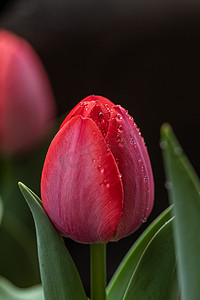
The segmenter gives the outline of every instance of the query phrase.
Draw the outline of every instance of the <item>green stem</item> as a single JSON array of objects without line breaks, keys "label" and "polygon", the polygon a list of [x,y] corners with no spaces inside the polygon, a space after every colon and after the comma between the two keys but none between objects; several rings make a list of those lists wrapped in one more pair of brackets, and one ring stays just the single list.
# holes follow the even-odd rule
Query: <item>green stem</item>
[{"label": "green stem", "polygon": [[106,244],[91,244],[90,247],[90,260],[91,268],[90,266],[91,271],[90,278],[91,276],[90,282],[91,280],[91,300],[105,300],[106,298]]}]

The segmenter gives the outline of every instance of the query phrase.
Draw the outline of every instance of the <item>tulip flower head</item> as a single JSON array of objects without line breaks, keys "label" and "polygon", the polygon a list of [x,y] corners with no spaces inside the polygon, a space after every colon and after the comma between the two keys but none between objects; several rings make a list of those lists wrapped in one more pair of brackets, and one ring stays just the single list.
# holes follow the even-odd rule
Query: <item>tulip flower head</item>
[{"label": "tulip flower head", "polygon": [[148,217],[152,209],[154,198],[154,184],[150,161],[144,141],[133,119],[124,108],[103,97],[93,95],[85,98],[75,106],[65,119],[50,146],[44,164],[41,182],[41,193],[44,209],[55,226],[62,234],[82,243],[106,243],[111,240],[116,241],[135,232]]},{"label": "tulip flower head", "polygon": [[41,138],[47,129],[49,122],[55,115],[56,108],[53,95],[47,75],[37,55],[30,45],[23,39],[5,30],[0,30],[0,151],[9,154],[18,154],[26,151],[36,144]]}]

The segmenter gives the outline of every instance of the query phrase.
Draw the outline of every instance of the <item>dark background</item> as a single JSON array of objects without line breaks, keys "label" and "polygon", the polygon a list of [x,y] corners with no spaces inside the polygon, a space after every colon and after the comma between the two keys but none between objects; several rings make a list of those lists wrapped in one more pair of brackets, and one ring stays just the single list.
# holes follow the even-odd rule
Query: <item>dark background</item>
[{"label": "dark background", "polygon": [[[99,94],[125,107],[134,118],[140,129],[148,147],[155,179],[155,203],[153,211],[147,223],[133,235],[116,243],[108,243],[108,280],[119,263],[136,238],[155,217],[168,206],[167,193],[164,186],[165,181],[161,153],[159,146],[160,125],[164,122],[170,122],[177,136],[194,167],[199,173],[199,142],[200,134],[199,130],[200,70],[200,2],[196,0],[167,0],[163,1],[155,0],[83,0],[9,0],[0,2],[0,26],[9,29],[28,40],[38,53],[48,73],[57,103],[59,116],[68,111],[83,98],[90,94]],[[89,247],[67,240],[66,243],[77,265],[87,290],[89,290]]]}]

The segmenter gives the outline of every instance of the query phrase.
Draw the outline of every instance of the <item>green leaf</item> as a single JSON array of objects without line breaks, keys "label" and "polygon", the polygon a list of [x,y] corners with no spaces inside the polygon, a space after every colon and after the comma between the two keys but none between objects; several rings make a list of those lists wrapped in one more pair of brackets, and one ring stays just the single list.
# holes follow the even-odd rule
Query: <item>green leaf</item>
[{"label": "green leaf", "polygon": [[172,207],[169,207],[153,221],[147,229],[143,233],[134,244],[129,251],[125,257],[116,271],[107,288],[108,300],[122,299],[126,290],[132,275],[137,265],[139,260],[148,244],[152,238],[156,233],[163,225],[167,221],[171,218]]},{"label": "green leaf", "polygon": [[133,274],[123,298],[123,300],[144,300],[148,299],[157,300],[170,300],[178,298],[178,292],[176,276],[176,264],[173,241],[172,226],[173,217],[163,225],[154,236],[148,245],[143,253]]},{"label": "green leaf", "polygon": [[163,124],[161,131],[161,146],[163,150],[163,154],[165,165],[167,181],[167,186],[169,190],[170,201],[174,203],[174,210],[176,217],[174,224],[174,234],[176,250],[178,254],[178,272],[181,288],[181,300],[198,300],[200,293],[200,238],[199,234],[200,222],[200,184],[197,176],[193,168],[187,158],[184,154],[171,128],[168,124]]},{"label": "green leaf", "polygon": [[23,288],[18,288],[11,283],[9,281],[2,277],[0,277],[0,299],[5,300],[44,300],[43,292],[42,289],[41,285],[34,286],[30,288],[22,289]]},{"label": "green leaf", "polygon": [[42,284],[46,300],[53,300],[57,299],[61,300],[72,299],[87,299],[78,273],[73,261],[61,237],[55,229],[43,209],[38,202],[33,193],[26,186],[19,182],[19,186],[29,206],[34,218],[36,229],[38,248],[39,261],[41,276]]},{"label": "green leaf", "polygon": [[[0,228],[0,241],[1,245],[0,250],[0,265],[1,275],[7,278],[15,284],[15,285],[23,287],[27,287],[40,282],[37,254],[36,243],[35,238],[28,228],[22,223],[12,214],[7,211],[4,213],[2,221]],[[35,253],[35,256],[32,254]]]}]

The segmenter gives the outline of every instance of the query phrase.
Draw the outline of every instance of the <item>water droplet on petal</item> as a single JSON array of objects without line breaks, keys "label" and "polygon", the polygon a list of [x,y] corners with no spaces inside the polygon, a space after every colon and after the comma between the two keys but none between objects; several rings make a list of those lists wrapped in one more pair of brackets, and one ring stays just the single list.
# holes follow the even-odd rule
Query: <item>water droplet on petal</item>
[{"label": "water droplet on petal", "polygon": [[116,141],[119,142],[121,141],[121,139],[120,135],[117,135],[116,137]]},{"label": "water droplet on petal", "polygon": [[120,132],[123,131],[123,126],[121,125],[119,125],[118,129]]},{"label": "water droplet on petal", "polygon": [[147,220],[147,218],[145,216],[143,219],[142,217],[142,221],[144,224]]},{"label": "water droplet on petal", "polygon": [[97,167],[99,172],[102,173],[104,172],[104,169],[102,165],[100,164],[99,163],[98,167]]},{"label": "water droplet on petal", "polygon": [[130,115],[129,120],[133,121],[134,120],[133,117],[132,118]]},{"label": "water droplet on petal", "polygon": [[110,186],[109,182],[107,181],[109,180],[104,180],[103,182],[106,187],[109,188]]},{"label": "water droplet on petal", "polygon": [[134,138],[130,138],[130,144],[134,144]]},{"label": "water droplet on petal", "polygon": [[120,174],[119,173],[118,177],[122,178],[122,175]]},{"label": "water droplet on petal", "polygon": [[99,112],[98,116],[100,121],[103,120],[104,115],[103,112]]},{"label": "water droplet on petal", "polygon": [[117,117],[120,121],[122,118],[123,117],[119,114],[117,114]]}]

